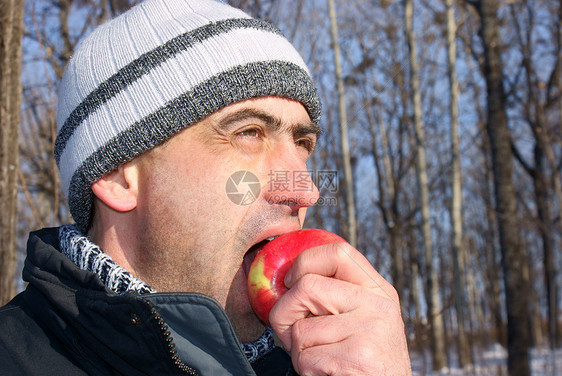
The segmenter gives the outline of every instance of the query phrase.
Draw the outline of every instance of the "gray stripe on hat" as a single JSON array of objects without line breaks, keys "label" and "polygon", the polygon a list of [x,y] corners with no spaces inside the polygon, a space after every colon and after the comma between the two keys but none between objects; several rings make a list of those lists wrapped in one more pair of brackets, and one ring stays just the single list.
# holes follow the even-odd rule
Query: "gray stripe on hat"
[{"label": "gray stripe on hat", "polygon": [[[70,182],[68,198],[70,211],[83,232],[88,230],[93,199],[91,184],[125,162],[163,142],[181,130],[228,105],[245,99],[273,95],[299,100],[307,109],[312,120],[315,124],[319,123],[321,108],[315,87],[309,74],[296,64],[280,61],[270,61],[253,63],[236,67],[213,77],[172,101],[154,113],[135,123],[127,130],[123,131],[85,160],[75,172]],[[239,85],[251,79],[254,85]]]},{"label": "gray stripe on hat", "polygon": [[208,24],[183,34],[144,54],[127,65],[101,84],[93,91],[76,107],[65,121],[60,130],[55,142],[54,154],[57,164],[60,163],[61,156],[68,141],[80,123],[110,99],[126,88],[130,84],[148,73],[153,69],[179,53],[210,38],[236,29],[247,28],[252,28],[282,35],[281,31],[273,25],[261,20],[240,18],[241,19],[228,19]]}]

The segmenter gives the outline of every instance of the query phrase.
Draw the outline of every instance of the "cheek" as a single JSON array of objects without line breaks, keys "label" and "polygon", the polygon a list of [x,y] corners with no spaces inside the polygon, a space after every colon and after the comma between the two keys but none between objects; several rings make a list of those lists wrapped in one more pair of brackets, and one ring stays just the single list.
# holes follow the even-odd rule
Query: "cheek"
[{"label": "cheek", "polygon": [[[191,163],[183,162],[175,165],[171,168],[162,168],[155,172],[151,178],[145,182],[147,186],[143,202],[145,211],[153,220],[159,220],[167,223],[169,228],[190,236],[199,246],[203,245],[214,244],[215,248],[231,243],[238,229],[244,221],[250,206],[237,205],[227,191],[227,183],[232,173],[224,170],[230,166],[218,166],[196,160]],[[157,213],[156,217],[153,212]]]},{"label": "cheek", "polygon": [[203,159],[199,158],[192,159],[184,157],[179,157],[173,162],[164,163],[155,169],[146,184],[147,185],[153,200],[157,200],[172,209],[176,206],[183,208],[192,208],[193,211],[197,211],[220,202],[225,195],[224,188],[224,180],[217,171],[216,167],[207,162]]}]

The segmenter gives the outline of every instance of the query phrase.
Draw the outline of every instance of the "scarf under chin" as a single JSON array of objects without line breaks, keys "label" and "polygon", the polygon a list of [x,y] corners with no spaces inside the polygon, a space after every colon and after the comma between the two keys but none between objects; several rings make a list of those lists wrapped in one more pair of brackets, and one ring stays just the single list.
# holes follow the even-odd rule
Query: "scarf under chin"
[{"label": "scarf under chin", "polygon": [[[131,273],[113,261],[111,257],[103,252],[100,247],[93,243],[79,231],[78,226],[74,225],[62,225],[59,230],[59,237],[61,252],[71,259],[80,269],[96,273],[107,288],[117,294],[122,294],[128,292],[135,292],[139,294],[147,294],[157,292],[143,281],[134,277]],[[246,343],[242,343],[242,348],[250,363],[253,363],[273,350],[274,346],[273,332],[271,328],[267,328],[263,335],[256,342]]]}]

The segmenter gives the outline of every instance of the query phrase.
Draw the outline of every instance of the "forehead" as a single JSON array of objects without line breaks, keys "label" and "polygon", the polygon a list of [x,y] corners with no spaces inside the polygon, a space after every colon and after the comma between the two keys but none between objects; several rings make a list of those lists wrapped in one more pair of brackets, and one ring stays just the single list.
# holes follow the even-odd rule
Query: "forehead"
[{"label": "forehead", "polygon": [[283,98],[270,96],[245,100],[231,104],[214,113],[209,116],[209,120],[221,124],[227,125],[231,123],[236,123],[251,118],[257,119],[276,127],[300,125],[307,126],[307,128],[318,128],[312,121],[304,106],[299,102],[294,100]]}]

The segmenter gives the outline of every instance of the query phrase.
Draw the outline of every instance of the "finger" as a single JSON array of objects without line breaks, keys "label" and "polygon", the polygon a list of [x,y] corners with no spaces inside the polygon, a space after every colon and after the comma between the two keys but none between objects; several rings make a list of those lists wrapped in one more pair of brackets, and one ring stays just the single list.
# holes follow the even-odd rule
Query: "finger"
[{"label": "finger", "polygon": [[[270,313],[270,324],[287,349],[291,349],[291,327],[297,322],[310,316],[336,315],[354,310],[363,305],[370,308],[375,306],[372,298],[384,299],[369,290],[363,287],[339,280],[315,274],[306,274],[274,305]],[[390,303],[389,299],[383,298]]]},{"label": "finger", "polygon": [[379,375],[412,376],[409,354],[404,335],[399,341],[392,340],[384,341],[385,337],[390,338],[395,336],[384,336],[369,336],[360,338],[356,336],[351,336],[339,342],[308,347],[299,352],[292,352],[291,356],[294,368],[301,375],[329,375],[333,376],[348,375]]},{"label": "finger", "polygon": [[398,295],[392,285],[385,280],[372,266],[368,260],[358,251],[347,243],[334,243],[308,249],[298,256],[292,268],[287,274],[285,284],[290,288],[298,280],[303,276],[307,274],[317,274],[328,277],[331,277],[354,284],[378,290],[384,295],[398,302]]},{"label": "finger", "polygon": [[303,375],[328,375],[332,376],[347,375],[385,375],[389,373],[381,372],[384,368],[379,360],[377,355],[372,352],[370,347],[366,346],[359,346],[349,339],[342,342],[322,345],[307,348],[297,354],[292,354],[292,359],[293,365],[298,374]]},{"label": "finger", "polygon": [[297,321],[291,328],[291,338],[292,346],[290,350],[294,355],[309,348],[322,345],[342,343],[351,338],[361,338],[365,346],[383,349],[405,348],[404,325],[399,313],[388,313],[384,318],[372,316],[365,312],[354,311],[338,315],[314,316]]},{"label": "finger", "polygon": [[348,314],[340,315],[313,316],[298,321],[290,328],[291,346],[290,350],[295,357],[302,351],[310,347],[341,342],[345,340],[357,332],[355,326],[357,322],[348,322],[354,319]]},{"label": "finger", "polygon": [[338,364],[336,363],[337,355],[332,355],[326,359],[324,355],[330,352],[331,343],[325,345],[321,345],[303,350],[297,354],[291,354],[291,359],[296,372],[300,375],[307,375],[311,376],[320,375],[335,375],[338,370]]}]

